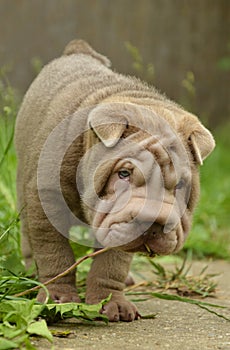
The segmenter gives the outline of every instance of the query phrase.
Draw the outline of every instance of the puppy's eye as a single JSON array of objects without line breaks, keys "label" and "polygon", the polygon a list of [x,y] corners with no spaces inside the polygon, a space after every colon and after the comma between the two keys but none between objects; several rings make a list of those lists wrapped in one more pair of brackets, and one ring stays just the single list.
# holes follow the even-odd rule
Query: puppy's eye
[{"label": "puppy's eye", "polygon": [[185,180],[183,179],[181,179],[178,183],[175,188],[177,190],[182,189],[185,185]]},{"label": "puppy's eye", "polygon": [[122,169],[118,171],[118,175],[120,179],[123,179],[128,180],[131,174],[132,173],[128,170],[126,169]]}]

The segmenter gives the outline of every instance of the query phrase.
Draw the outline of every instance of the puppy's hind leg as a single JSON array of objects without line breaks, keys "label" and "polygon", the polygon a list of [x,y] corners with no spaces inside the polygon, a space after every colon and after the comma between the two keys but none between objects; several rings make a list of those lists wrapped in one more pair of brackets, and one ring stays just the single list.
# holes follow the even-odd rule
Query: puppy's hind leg
[{"label": "puppy's hind leg", "polygon": [[[23,209],[21,213],[21,249],[22,255],[24,259],[26,270],[28,270],[32,267],[34,263],[33,254],[31,246],[29,239],[28,231],[28,227],[26,217],[25,209]],[[33,274],[37,273],[33,271],[34,272]]]},{"label": "puppy's hind leg", "polygon": [[33,257],[32,251],[28,236],[24,233],[22,233],[21,240],[21,246],[22,254],[24,258],[26,270],[29,270],[34,262]]}]

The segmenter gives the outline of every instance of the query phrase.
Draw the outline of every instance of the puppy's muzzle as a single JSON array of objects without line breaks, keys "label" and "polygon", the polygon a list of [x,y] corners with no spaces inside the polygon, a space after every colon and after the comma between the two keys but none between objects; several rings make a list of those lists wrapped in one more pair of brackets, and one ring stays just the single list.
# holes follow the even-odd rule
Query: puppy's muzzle
[{"label": "puppy's muzzle", "polygon": [[135,239],[127,244],[121,246],[120,248],[128,252],[142,252],[146,254],[151,257],[157,255],[164,255],[178,251],[183,243],[184,237],[182,229],[180,223],[171,231],[166,233],[163,225],[154,222],[145,232]]}]

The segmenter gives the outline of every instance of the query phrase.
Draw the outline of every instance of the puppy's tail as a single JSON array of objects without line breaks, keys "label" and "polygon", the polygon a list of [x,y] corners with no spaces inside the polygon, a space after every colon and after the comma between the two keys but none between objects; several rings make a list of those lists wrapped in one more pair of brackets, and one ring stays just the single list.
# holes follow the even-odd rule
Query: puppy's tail
[{"label": "puppy's tail", "polygon": [[112,66],[110,60],[106,57],[100,54],[93,50],[93,49],[88,43],[83,40],[81,40],[75,39],[77,40],[73,40],[68,43],[64,50],[63,55],[80,54],[85,54],[97,59],[98,60],[103,64],[108,67]]}]

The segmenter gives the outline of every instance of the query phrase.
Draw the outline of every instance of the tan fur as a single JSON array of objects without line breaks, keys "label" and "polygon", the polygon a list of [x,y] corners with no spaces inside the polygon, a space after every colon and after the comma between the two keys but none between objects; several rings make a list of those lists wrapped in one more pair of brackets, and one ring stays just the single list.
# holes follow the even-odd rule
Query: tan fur
[{"label": "tan fur", "polygon": [[[151,128],[155,127],[152,122],[138,115],[138,106],[143,107],[161,117],[178,136],[185,148],[191,165],[192,177],[191,191],[184,225],[189,229],[193,212],[199,196],[199,180],[198,167],[214,148],[214,141],[209,131],[201,125],[198,119],[161,95],[153,88],[134,78],[126,77],[109,69],[110,63],[107,58],[97,53],[85,41],[73,41],[65,48],[64,55],[45,66],[28,90],[25,96],[17,118],[15,139],[18,161],[17,186],[18,200],[18,209],[22,210],[21,219],[21,228],[23,236],[22,249],[28,264],[33,257],[36,263],[40,281],[44,282],[69,267],[75,260],[67,239],[54,228],[45,214],[40,202],[37,187],[37,171],[39,156],[49,135],[60,122],[77,111],[89,108],[89,113],[80,117],[78,123],[84,129],[88,125],[91,129],[86,131],[73,142],[64,158],[61,171],[61,183],[65,200],[77,217],[91,225],[95,217],[95,210],[90,209],[81,201],[75,186],[76,169],[82,156],[92,147],[102,141],[107,149],[112,154],[119,139],[124,135],[128,138],[134,133],[139,143],[149,137],[145,132],[138,133],[135,127],[126,128],[126,123],[130,124],[133,118]],[[112,293],[112,299],[101,312],[106,313],[111,321],[123,320],[131,321],[139,317],[136,307],[125,299],[122,293],[132,257],[131,252],[135,251],[137,246],[143,243],[143,238],[139,237],[122,249],[114,249],[95,258],[88,276],[86,302],[95,303]],[[116,165],[107,157],[106,166],[99,168],[96,179],[90,178],[95,165],[92,159],[82,162],[81,175],[85,198],[89,198],[95,187],[98,194],[104,189],[104,198],[113,196],[113,186],[106,184]],[[75,273],[72,273],[48,287],[52,299],[60,302],[79,301],[76,290]],[[166,155],[162,148],[152,143],[144,147],[156,156],[161,164],[169,201],[171,200],[176,183]],[[173,249],[169,246],[165,248],[168,243],[162,240],[162,234],[156,233],[160,248],[164,254]],[[136,169],[133,177],[135,191],[139,192],[139,185],[142,181],[140,173]],[[52,205],[54,215],[62,217],[62,212],[57,199]],[[63,221],[63,230],[68,230],[71,225],[71,218],[66,217]],[[165,204],[159,217],[164,222],[168,206]],[[63,134],[57,147],[57,154],[61,148],[65,135]],[[102,103],[106,103],[106,109],[98,111],[96,106],[100,107]],[[44,293],[40,292],[37,299],[44,301]],[[48,191],[45,182],[43,191]],[[96,205],[92,197],[90,201]],[[113,110],[116,103],[118,108]],[[70,132],[74,126],[70,125]]]}]

